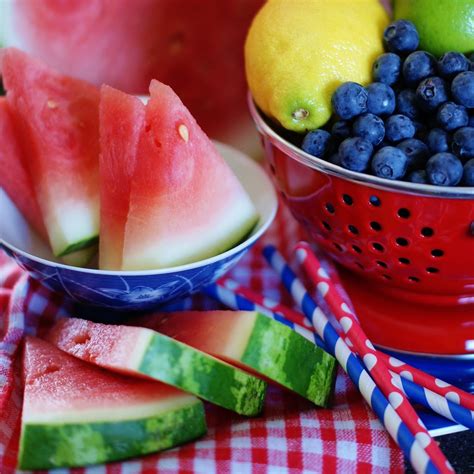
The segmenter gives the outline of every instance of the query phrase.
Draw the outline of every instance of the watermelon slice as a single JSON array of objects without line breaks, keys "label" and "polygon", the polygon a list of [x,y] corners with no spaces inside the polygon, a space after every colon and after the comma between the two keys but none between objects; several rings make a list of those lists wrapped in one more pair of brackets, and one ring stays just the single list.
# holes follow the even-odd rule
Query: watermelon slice
[{"label": "watermelon slice", "polygon": [[44,469],[102,463],[141,455],[173,447],[200,436],[206,432],[206,426],[203,404],[197,398],[164,384],[127,377],[111,373],[70,356],[44,341],[36,338],[26,338],[24,355],[24,376],[25,384],[19,458],[20,469]]},{"label": "watermelon slice", "polygon": [[[150,86],[151,97],[146,107],[145,124],[141,134],[130,193],[129,213],[125,228],[122,268],[127,270],[163,268],[193,262],[219,254],[240,242],[254,227],[258,219],[254,205],[236,177],[172,89],[154,79]],[[103,139],[103,150],[113,145]],[[102,181],[101,186],[109,190],[109,181]],[[117,224],[121,224],[121,219],[117,218]]]},{"label": "watermelon slice", "polygon": [[116,270],[121,269],[125,227],[129,209],[131,183],[136,160],[139,139],[142,131],[145,114],[145,106],[139,99],[107,86],[102,86],[101,91],[100,114],[100,136],[101,146],[100,165],[101,197],[100,220],[100,257],[99,268]]},{"label": "watermelon slice", "polygon": [[33,186],[24,164],[25,160],[20,145],[19,138],[15,129],[13,118],[5,97],[0,97],[0,167],[1,171],[0,176],[0,187],[2,187],[31,226],[44,240],[47,240],[47,232],[42,219],[40,208],[33,191]]},{"label": "watermelon slice", "polygon": [[187,311],[159,314],[133,319],[133,324],[150,328],[195,348],[243,368],[264,376],[268,379],[299,394],[320,406],[326,406],[332,391],[336,370],[336,363],[334,358],[288,327],[257,312],[241,311]]},{"label": "watermelon slice", "polygon": [[4,51],[2,57],[2,71],[4,84],[7,91],[7,100],[13,112],[25,154],[29,158],[26,162],[54,254],[58,256],[64,255],[96,243],[99,231],[99,194],[98,179],[99,133],[98,117],[99,95],[97,88],[85,82],[61,75],[17,49],[9,48]]},{"label": "watermelon slice", "polygon": [[213,403],[241,414],[251,416],[256,415],[261,411],[266,389],[266,382],[215,358],[167,336],[145,328],[117,325],[107,325],[73,318],[59,320],[48,333],[48,340],[61,349],[81,359],[118,372],[155,379],[167,383]]}]

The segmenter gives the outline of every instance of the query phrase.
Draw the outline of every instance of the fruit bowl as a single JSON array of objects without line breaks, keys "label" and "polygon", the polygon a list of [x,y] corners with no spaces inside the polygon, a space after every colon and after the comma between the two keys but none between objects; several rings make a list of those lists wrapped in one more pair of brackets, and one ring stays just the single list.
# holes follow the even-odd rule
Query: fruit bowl
[{"label": "fruit bowl", "polygon": [[9,224],[0,226],[0,246],[24,268],[33,277],[52,290],[60,292],[75,302],[109,309],[130,311],[151,309],[169,301],[185,297],[200,290],[217,279],[238,262],[241,258],[262,235],[270,225],[275,216],[277,208],[276,194],[269,178],[260,166],[245,155],[228,146],[217,143],[218,149],[248,192],[260,215],[260,219],[254,230],[243,242],[220,255],[190,264],[165,269],[142,271],[109,271],[69,266],[56,261],[48,247],[36,237],[4,192],[0,188],[0,213],[3,222]]},{"label": "fruit bowl", "polygon": [[369,337],[380,346],[402,351],[423,354],[474,355],[474,188],[450,188],[381,179],[374,176],[352,172],[306,153],[279,135],[259,111],[249,95],[250,110],[264,143],[266,157],[276,186],[292,213],[305,229],[311,240],[330,255],[341,266],[341,276]]}]

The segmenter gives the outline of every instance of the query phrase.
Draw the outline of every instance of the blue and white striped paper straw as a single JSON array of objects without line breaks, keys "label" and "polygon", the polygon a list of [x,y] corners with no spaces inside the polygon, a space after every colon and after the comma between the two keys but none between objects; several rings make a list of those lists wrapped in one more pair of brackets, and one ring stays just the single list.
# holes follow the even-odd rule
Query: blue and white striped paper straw
[{"label": "blue and white striped paper straw", "polygon": [[392,384],[396,386],[405,393],[406,396],[415,402],[424,406],[444,417],[460,424],[474,431],[474,412],[430,390],[419,385],[408,379],[400,377],[400,375],[390,370],[392,377]]},{"label": "blue and white striped paper straw", "polygon": [[[410,431],[384,395],[376,385],[356,355],[352,353],[348,346],[331,325],[325,315],[316,304],[292,270],[274,246],[266,246],[263,252],[264,256],[280,277],[284,285],[306,316],[313,324],[317,332],[324,342],[329,352],[333,354],[348,375],[358,388],[365,400],[374,411],[393,439],[400,447],[416,471],[422,473],[431,473],[440,472],[426,452],[422,444]],[[444,468],[452,469],[450,465]]]}]

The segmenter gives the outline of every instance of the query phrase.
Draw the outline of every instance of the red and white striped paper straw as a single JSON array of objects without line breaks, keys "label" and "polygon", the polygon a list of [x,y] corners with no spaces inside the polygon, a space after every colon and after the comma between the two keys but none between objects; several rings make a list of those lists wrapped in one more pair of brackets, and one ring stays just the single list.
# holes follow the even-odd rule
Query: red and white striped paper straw
[{"label": "red and white striped paper straw", "polygon": [[410,430],[425,448],[427,452],[440,472],[450,472],[446,458],[421,421],[418,415],[408,400],[403,391],[391,383],[392,378],[388,368],[379,358],[378,352],[363,331],[347,303],[341,298],[328,274],[312,251],[311,247],[305,242],[300,242],[295,249],[297,259],[315,284],[317,290],[327,303],[331,311],[339,322],[346,336],[346,343],[356,351],[362,359],[367,369],[397,412]]}]

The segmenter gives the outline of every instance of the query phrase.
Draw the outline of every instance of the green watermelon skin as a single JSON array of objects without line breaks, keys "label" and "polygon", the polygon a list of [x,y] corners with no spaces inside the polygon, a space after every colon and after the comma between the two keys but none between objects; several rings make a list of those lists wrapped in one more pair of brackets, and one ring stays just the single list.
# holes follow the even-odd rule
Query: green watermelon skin
[{"label": "green watermelon skin", "polygon": [[301,395],[319,406],[327,406],[333,388],[337,366],[334,358],[286,326],[257,312],[239,311],[184,311],[149,315],[132,320],[131,323],[157,331],[228,362],[265,377],[268,381],[276,383]]},{"label": "green watermelon skin", "polygon": [[99,93],[97,88],[85,82],[61,75],[42,63],[13,47],[3,51],[1,65],[4,85],[7,92],[7,101],[14,116],[15,124],[27,158],[26,165],[48,234],[53,253],[58,257],[97,244],[99,230],[99,125],[98,121]]},{"label": "green watermelon skin", "polygon": [[130,194],[129,212],[125,230],[122,270],[141,270],[171,267],[191,263],[214,256],[229,249],[243,240],[252,230],[259,218],[254,205],[240,182],[179,98],[170,87],[155,80],[150,83],[150,98],[146,107],[144,128],[140,140]]},{"label": "green watermelon skin", "polygon": [[59,2],[55,0],[29,1],[17,0],[10,5],[9,26],[6,36],[7,44],[26,50],[66,74],[89,81],[99,86],[104,83],[130,93],[147,94],[149,82],[154,78],[172,86],[208,134],[215,138],[233,137],[232,130],[246,129],[244,136],[250,136],[255,140],[257,134],[251,134],[251,122],[246,105],[246,85],[243,63],[243,43],[252,19],[264,2],[259,0],[98,0]]},{"label": "green watermelon skin", "polygon": [[166,385],[117,375],[83,362],[36,338],[26,338],[24,355],[24,371],[25,389],[18,465],[22,469],[44,469],[80,466],[120,460],[166,449],[196,438],[207,432],[203,404],[198,399]]},{"label": "green watermelon skin", "polygon": [[66,318],[58,321],[50,331],[47,337],[52,344],[74,356],[107,369],[130,375],[155,379],[173,386],[213,403],[246,416],[256,416],[262,409],[267,385],[263,380],[220,360],[164,335],[148,329],[138,327],[101,324],[75,318]]},{"label": "green watermelon skin", "polygon": [[[205,433],[206,429],[204,409],[202,404],[197,404],[176,411],[143,420],[128,420],[115,423],[62,424],[54,425],[33,424],[26,426],[22,433],[22,449],[20,453],[19,464],[20,469],[51,469],[59,467],[71,467],[108,462],[125,459],[160,451],[183,444]],[[78,450],[78,445],[83,448]]]}]

